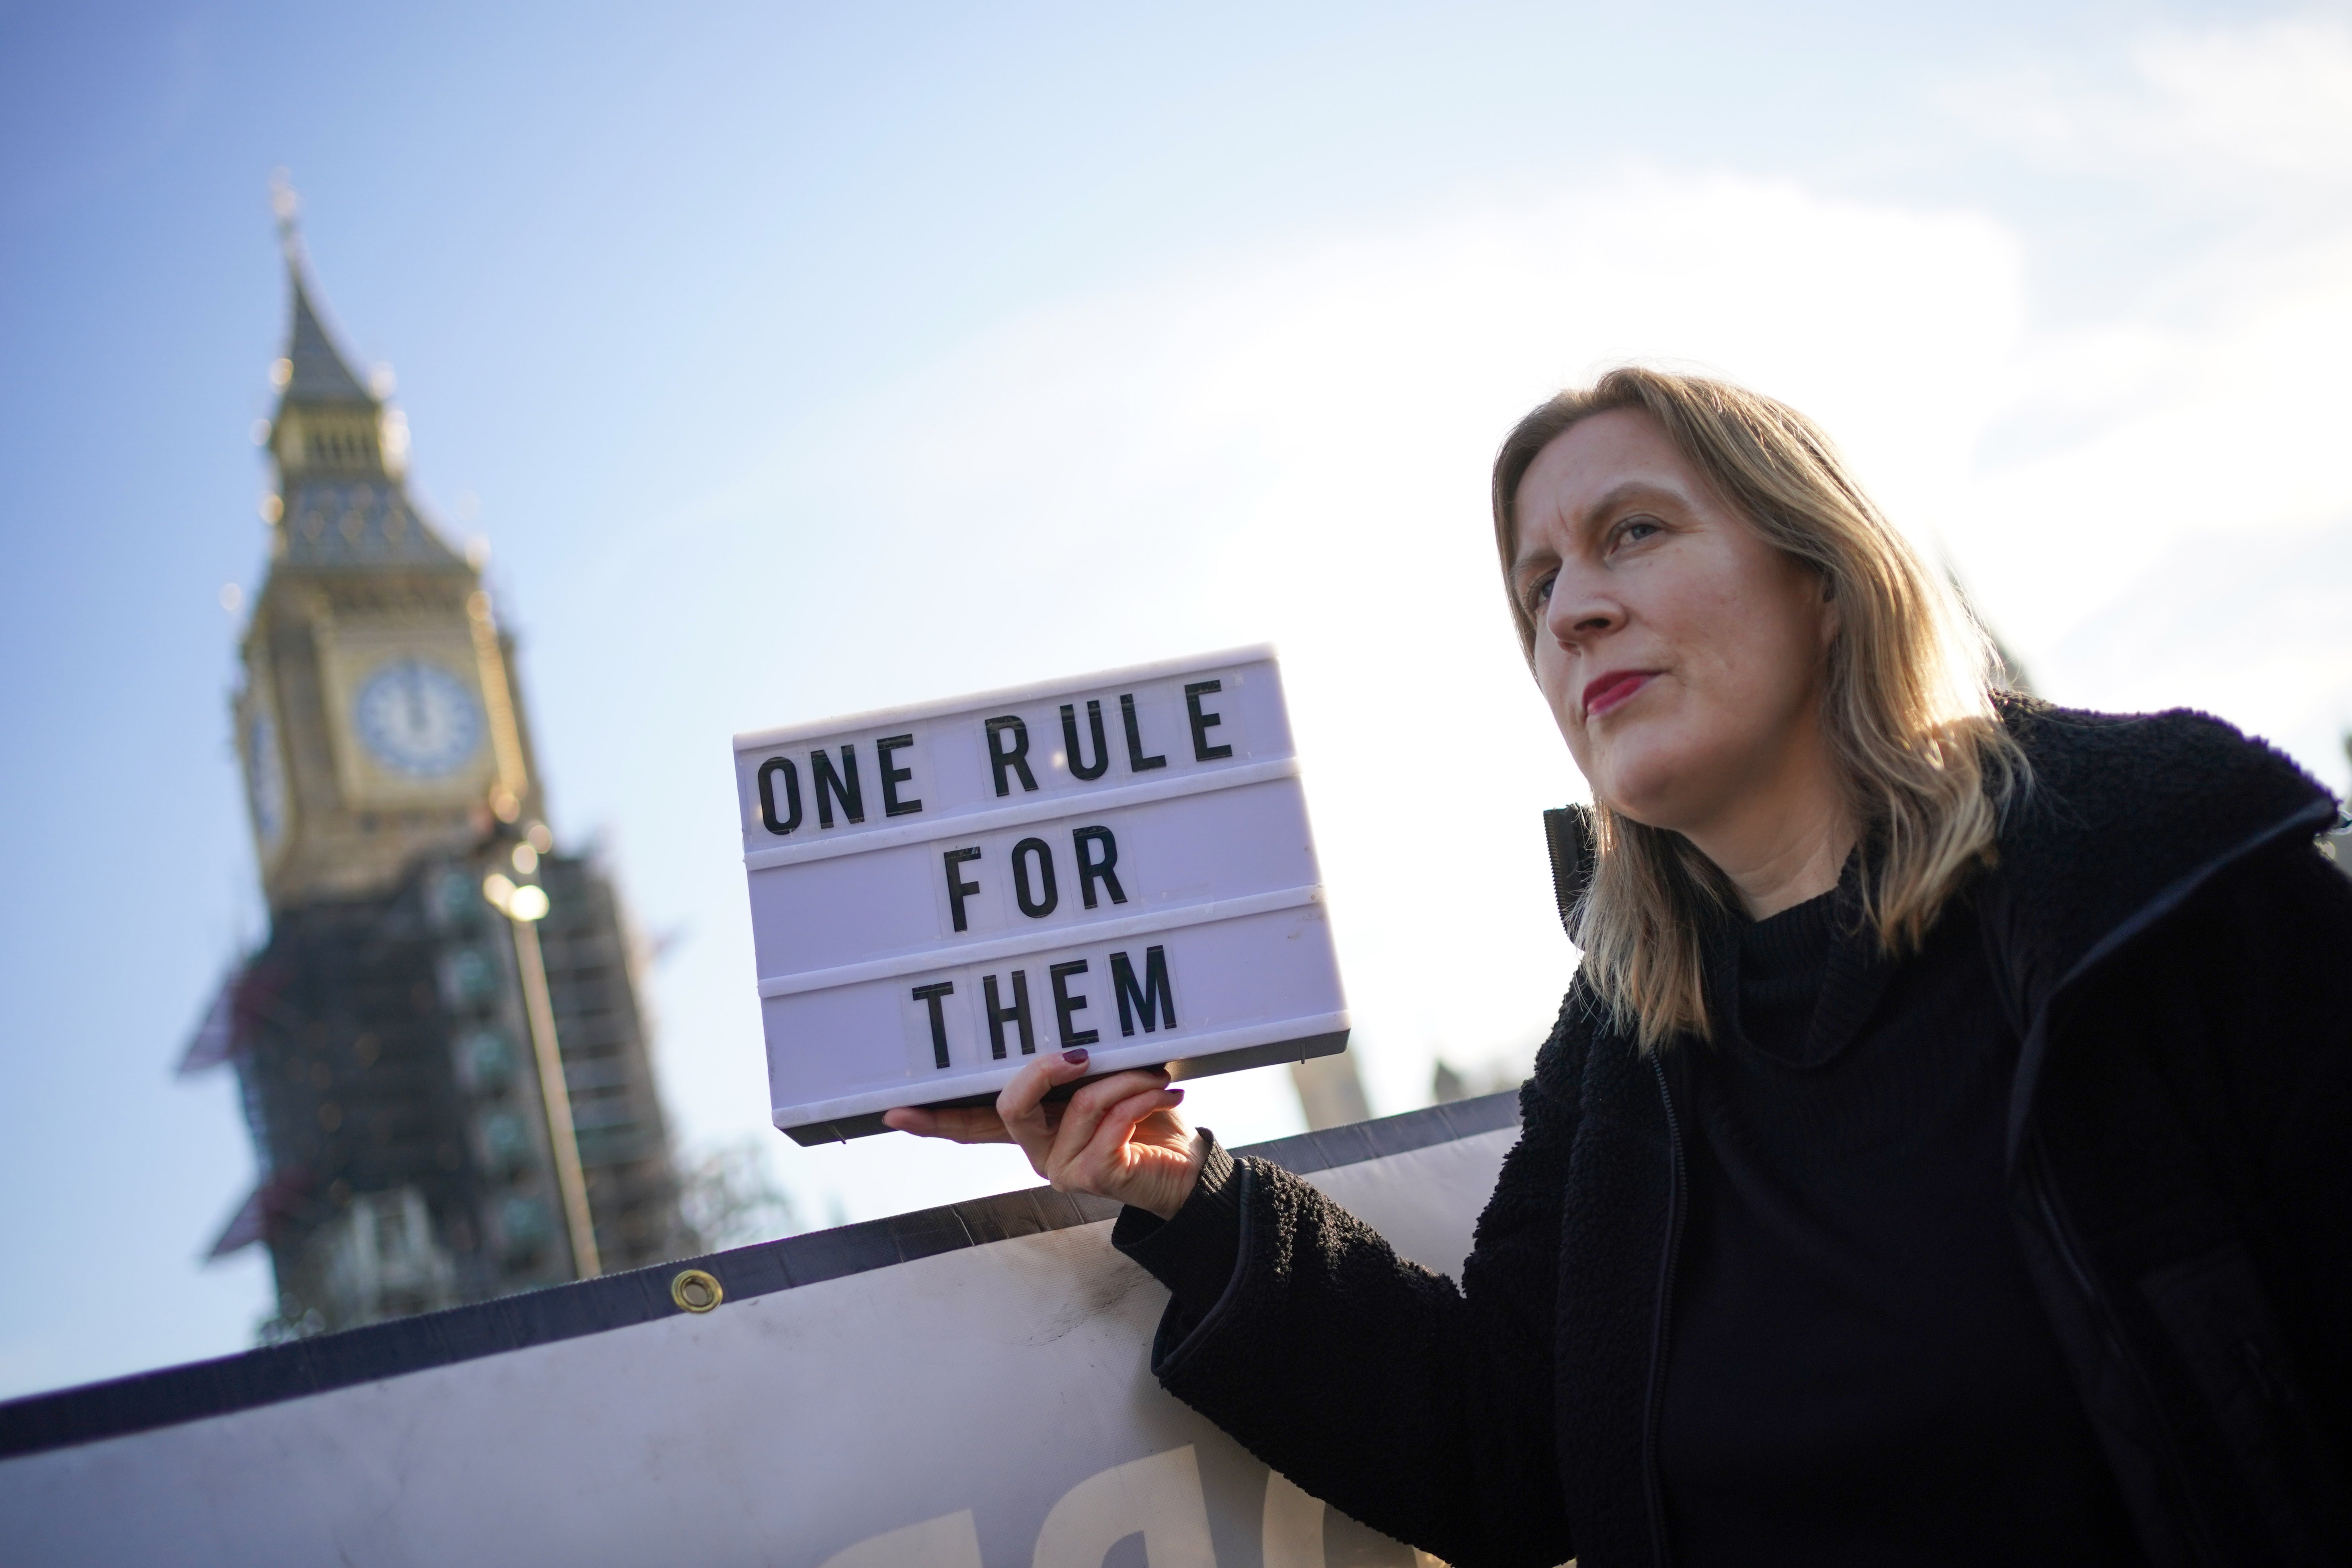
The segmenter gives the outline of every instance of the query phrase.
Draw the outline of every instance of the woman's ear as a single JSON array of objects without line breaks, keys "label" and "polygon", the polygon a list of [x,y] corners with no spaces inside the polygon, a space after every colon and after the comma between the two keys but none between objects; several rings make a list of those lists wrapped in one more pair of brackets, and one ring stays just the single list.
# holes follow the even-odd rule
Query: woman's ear
[{"label": "woman's ear", "polygon": [[1834,578],[1825,573],[1822,576],[1822,647],[1825,650],[1834,643],[1843,626],[1842,605],[1836,595]]}]

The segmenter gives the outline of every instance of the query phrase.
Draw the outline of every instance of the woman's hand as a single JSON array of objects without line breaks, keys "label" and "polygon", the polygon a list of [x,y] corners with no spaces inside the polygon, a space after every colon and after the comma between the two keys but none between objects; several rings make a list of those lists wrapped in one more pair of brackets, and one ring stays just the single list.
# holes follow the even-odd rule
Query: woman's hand
[{"label": "woman's hand", "polygon": [[900,1109],[885,1112],[884,1122],[894,1130],[962,1142],[1013,1142],[1020,1145],[1036,1172],[1059,1191],[1087,1193],[1145,1209],[1165,1219],[1171,1219],[1192,1192],[1206,1150],[1174,1109],[1184,1097],[1162,1068],[1137,1069],[1113,1074],[1083,1086],[1066,1102],[1047,1103],[1049,1090],[1085,1077],[1088,1053],[1079,1049],[1042,1057],[1024,1068],[999,1095],[996,1107],[948,1110]]}]

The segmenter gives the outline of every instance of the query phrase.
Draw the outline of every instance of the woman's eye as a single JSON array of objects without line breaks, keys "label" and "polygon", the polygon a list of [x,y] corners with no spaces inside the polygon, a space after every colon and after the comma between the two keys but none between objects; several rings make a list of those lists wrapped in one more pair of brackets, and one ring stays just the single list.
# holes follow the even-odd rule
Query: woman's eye
[{"label": "woman's eye", "polygon": [[1556,574],[1546,574],[1529,584],[1527,596],[1530,611],[1539,608],[1549,601],[1556,577]]},{"label": "woman's eye", "polygon": [[1663,531],[1661,525],[1652,519],[1633,518],[1621,523],[1616,531],[1616,542],[1621,544],[1637,543]]}]

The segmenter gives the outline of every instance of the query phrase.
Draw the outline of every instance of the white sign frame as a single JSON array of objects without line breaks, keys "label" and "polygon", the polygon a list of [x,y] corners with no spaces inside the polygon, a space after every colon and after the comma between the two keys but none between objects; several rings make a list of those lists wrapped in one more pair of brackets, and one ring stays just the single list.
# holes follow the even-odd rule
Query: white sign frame
[{"label": "white sign frame", "polygon": [[1083,1045],[1097,1072],[1164,1064],[1181,1079],[1339,1052],[1350,1029],[1275,650],[1256,646],[735,736],[734,768],[775,1125],[805,1144],[881,1131],[881,1112],[900,1106],[985,1102],[1038,1052]]}]

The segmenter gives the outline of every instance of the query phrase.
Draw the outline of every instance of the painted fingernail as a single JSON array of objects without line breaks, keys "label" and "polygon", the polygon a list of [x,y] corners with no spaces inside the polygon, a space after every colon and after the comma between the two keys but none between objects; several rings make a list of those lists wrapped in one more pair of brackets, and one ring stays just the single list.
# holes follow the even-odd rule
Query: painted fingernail
[{"label": "painted fingernail", "polygon": [[1088,1052],[1083,1047],[1066,1050],[1062,1053],[1064,1060],[1072,1065],[1083,1065],[1088,1060]]},{"label": "painted fingernail", "polygon": [[1184,1097],[1185,1089],[1171,1089],[1165,1091],[1171,1096],[1172,1101],[1181,1101]]}]

